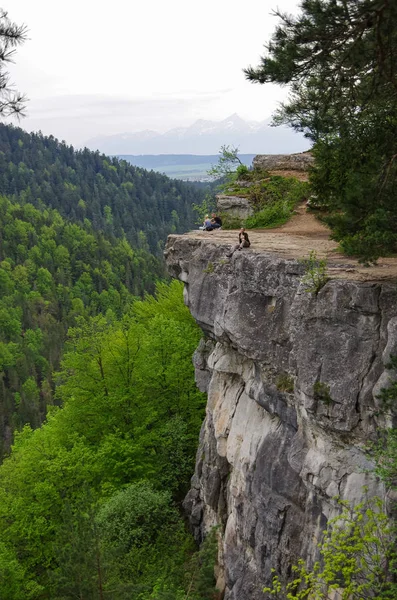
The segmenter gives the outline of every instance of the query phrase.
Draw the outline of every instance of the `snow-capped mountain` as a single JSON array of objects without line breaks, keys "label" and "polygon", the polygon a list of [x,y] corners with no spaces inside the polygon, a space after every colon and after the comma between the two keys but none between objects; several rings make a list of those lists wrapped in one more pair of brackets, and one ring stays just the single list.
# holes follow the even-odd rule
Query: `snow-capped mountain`
[{"label": "snow-capped mountain", "polygon": [[241,153],[257,153],[270,154],[299,152],[309,149],[309,144],[302,135],[297,134],[285,127],[271,127],[268,120],[261,122],[248,122],[234,114],[221,121],[198,120],[188,127],[183,127],[174,128],[162,134],[149,130],[132,133],[127,133],[110,136],[99,136],[85,142],[88,148],[113,155],[126,154],[216,154],[222,145],[229,145],[238,146]]}]

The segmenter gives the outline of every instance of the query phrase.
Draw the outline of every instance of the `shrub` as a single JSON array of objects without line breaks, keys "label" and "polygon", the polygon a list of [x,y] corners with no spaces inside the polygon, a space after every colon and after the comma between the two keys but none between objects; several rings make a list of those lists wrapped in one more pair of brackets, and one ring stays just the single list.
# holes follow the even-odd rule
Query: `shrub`
[{"label": "shrub", "polygon": [[313,387],[313,392],[315,400],[321,401],[328,405],[333,401],[330,395],[330,389],[328,385],[322,382],[316,382]]},{"label": "shrub", "polygon": [[382,512],[383,502],[378,498],[372,498],[352,507],[346,502],[339,501],[343,509],[341,514],[328,522],[327,529],[324,533],[324,539],[320,545],[321,561],[314,564],[313,569],[309,571],[301,559],[293,568],[294,580],[287,584],[283,583],[277,575],[273,576],[272,586],[264,589],[267,598],[274,598],[282,600],[303,600],[309,598],[317,600],[329,600],[336,591],[342,600],[357,600],[389,598],[396,598],[397,587],[393,580],[396,570],[395,532],[386,514]]},{"label": "shrub", "polygon": [[[223,191],[229,195],[247,198],[254,211],[253,215],[247,218],[245,222],[240,218],[230,216],[226,214],[221,215],[223,220],[223,229],[236,229],[244,226],[248,228],[266,228],[279,226],[288,221],[291,216],[296,205],[310,195],[310,187],[308,182],[303,182],[296,179],[279,176],[269,176],[268,172],[258,171],[249,171],[245,165],[240,165],[234,178],[230,180]],[[251,181],[251,187],[243,187],[239,184],[239,180]]]},{"label": "shrub", "polygon": [[[192,549],[192,545],[179,514],[172,502],[171,495],[167,490],[159,491],[145,481],[130,485],[113,496],[101,507],[96,519],[99,528],[104,562],[107,566],[107,584],[110,590],[122,590],[123,586],[130,587],[135,592],[127,597],[132,598],[140,597],[137,593],[139,588],[146,592],[145,598],[150,598],[150,592],[157,584],[162,588],[169,582],[182,585],[184,577],[184,567],[188,549]],[[115,593],[112,597],[118,597]]]},{"label": "shrub", "polygon": [[257,183],[247,190],[245,190],[254,209],[254,214],[246,220],[245,225],[248,228],[266,228],[279,226],[287,222],[292,215],[293,211],[297,204],[305,199],[309,193],[309,184],[292,178],[287,178],[279,176],[271,176]]},{"label": "shrub", "polygon": [[329,279],[326,273],[327,265],[326,260],[318,260],[315,250],[311,250],[308,258],[300,261],[305,267],[305,272],[301,279],[301,282],[304,286],[304,290],[309,293],[313,293],[317,295],[321,288],[326,284]]},{"label": "shrub", "polygon": [[239,217],[234,216],[226,214],[227,213],[223,213],[220,215],[222,219],[222,229],[226,230],[231,229],[240,229],[243,225],[243,221],[244,220]]},{"label": "shrub", "polygon": [[241,164],[237,167],[236,172],[237,179],[244,180],[249,178],[250,171],[248,167],[246,166],[247,165]]},{"label": "shrub", "polygon": [[286,373],[282,373],[278,375],[276,382],[276,386],[279,391],[284,392],[292,393],[294,390],[294,381],[292,377]]}]

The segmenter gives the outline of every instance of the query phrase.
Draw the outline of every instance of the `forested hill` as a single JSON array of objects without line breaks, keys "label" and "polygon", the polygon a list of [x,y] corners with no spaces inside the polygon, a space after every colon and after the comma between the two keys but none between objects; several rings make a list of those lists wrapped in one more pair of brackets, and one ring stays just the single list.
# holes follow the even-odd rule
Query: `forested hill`
[{"label": "forested hill", "polygon": [[54,401],[54,388],[53,373],[59,368],[68,328],[74,326],[80,318],[87,319],[101,313],[121,318],[134,297],[154,290],[154,282],[162,276],[161,262],[144,249],[133,250],[125,239],[110,239],[101,232],[94,232],[87,221],[84,227],[66,220],[54,209],[37,209],[29,203],[22,205],[0,196],[0,456],[9,447],[13,430],[29,423],[35,428],[44,420],[48,406]]},{"label": "forested hill", "polygon": [[195,387],[192,356],[201,334],[183,301],[181,284],[160,282],[164,275],[163,262],[150,249],[159,253],[167,232],[183,230],[191,225],[191,202],[200,200],[200,192],[168,178],[86,150],[77,152],[52,138],[27,134],[17,128],[0,126],[0,595],[1,600],[65,600],[70,598],[126,600],[205,600],[215,595],[214,568],[217,541],[211,536],[205,554],[195,552],[194,542],[176,508],[186,493],[193,470],[198,436],[205,409],[205,396]]},{"label": "forested hill", "polygon": [[172,232],[184,232],[193,226],[192,203],[200,203],[203,196],[203,191],[186,183],[170,179],[163,175],[135,167],[124,161],[85,149],[78,151],[53,137],[27,133],[19,128],[0,124],[0,194],[15,197],[21,203],[30,203],[37,207],[47,206],[58,210],[62,216],[82,225],[87,217],[95,231],[101,230],[110,235],[120,237],[124,234],[133,247],[145,247],[147,243],[152,252],[159,254],[167,235]]},{"label": "forested hill", "polygon": [[10,445],[13,431],[28,423],[35,428],[40,425],[54,399],[54,373],[59,369],[68,329],[75,326],[79,319],[89,319],[100,314],[122,318],[134,298],[154,291],[155,282],[165,277],[160,256],[163,242],[170,231],[185,231],[193,222],[191,205],[193,201],[199,202],[202,192],[187,185],[88,150],[77,151],[52,137],[26,133],[22,129],[0,124],[0,458]]}]

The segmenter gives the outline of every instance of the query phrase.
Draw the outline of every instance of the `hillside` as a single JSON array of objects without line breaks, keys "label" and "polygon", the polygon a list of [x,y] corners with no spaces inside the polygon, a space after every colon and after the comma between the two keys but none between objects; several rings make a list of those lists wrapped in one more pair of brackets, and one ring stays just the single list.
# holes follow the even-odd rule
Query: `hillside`
[{"label": "hillside", "polygon": [[[199,564],[194,542],[176,508],[187,490],[194,463],[198,435],[204,413],[204,397],[195,387],[191,357],[201,335],[183,302],[182,287],[176,282],[166,284],[163,261],[150,250],[160,254],[165,232],[187,229],[191,221],[191,201],[201,199],[200,191],[88,150],[78,152],[52,138],[28,134],[17,128],[0,126],[0,285],[0,597],[9,600],[65,600],[69,598],[182,598],[188,593],[193,600],[206,600],[208,588],[214,588],[213,573],[208,577]],[[127,514],[129,524],[121,522]],[[113,536],[120,529],[120,539]]]},{"label": "hillside", "polygon": [[48,406],[56,402],[54,374],[60,366],[69,327],[75,327],[81,318],[86,320],[100,314],[122,318],[134,298],[154,291],[155,282],[165,277],[162,259],[159,255],[167,233],[186,230],[192,225],[191,202],[201,200],[201,192],[187,185],[87,150],[77,152],[54,138],[25,132],[15,127],[0,125],[0,415],[0,455],[9,448],[15,430],[28,423],[37,428],[45,418]]},{"label": "hillside", "polygon": [[0,124],[0,193],[10,196],[23,203],[29,202],[36,207],[47,206],[58,210],[60,214],[76,223],[83,224],[85,219],[89,220],[96,231],[101,230],[112,236],[119,237],[124,235],[133,246],[145,248],[147,243],[151,251],[159,255],[167,235],[173,232],[184,232],[193,226],[192,203],[200,203],[203,193],[198,189],[185,183],[173,180],[163,175],[137,168],[126,162],[85,149],[78,151],[51,136],[47,137],[40,134],[29,134],[19,128]]},{"label": "hillside", "polygon": [[54,373],[59,368],[68,329],[83,319],[100,314],[112,314],[120,319],[131,303],[133,296],[154,290],[154,281],[162,276],[163,270],[160,261],[144,249],[133,250],[126,240],[112,238],[101,232],[95,232],[88,221],[82,227],[63,218],[58,211],[43,207],[37,210],[30,202],[24,205],[0,196],[0,456],[9,448],[13,431],[28,423],[33,427],[39,426],[45,418],[48,406],[54,403]]}]

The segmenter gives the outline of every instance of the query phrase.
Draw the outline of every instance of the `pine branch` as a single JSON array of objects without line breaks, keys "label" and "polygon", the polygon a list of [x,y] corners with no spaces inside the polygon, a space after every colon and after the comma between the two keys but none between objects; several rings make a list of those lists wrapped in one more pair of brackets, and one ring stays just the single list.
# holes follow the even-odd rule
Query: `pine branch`
[{"label": "pine branch", "polygon": [[0,9],[0,117],[14,116],[18,119],[25,115],[24,114],[27,98],[24,94],[19,93],[10,82],[9,73],[4,70],[4,65],[13,61],[16,50],[16,48],[27,40],[27,27],[24,25],[18,25],[14,23],[9,19],[8,14],[5,10]]}]

